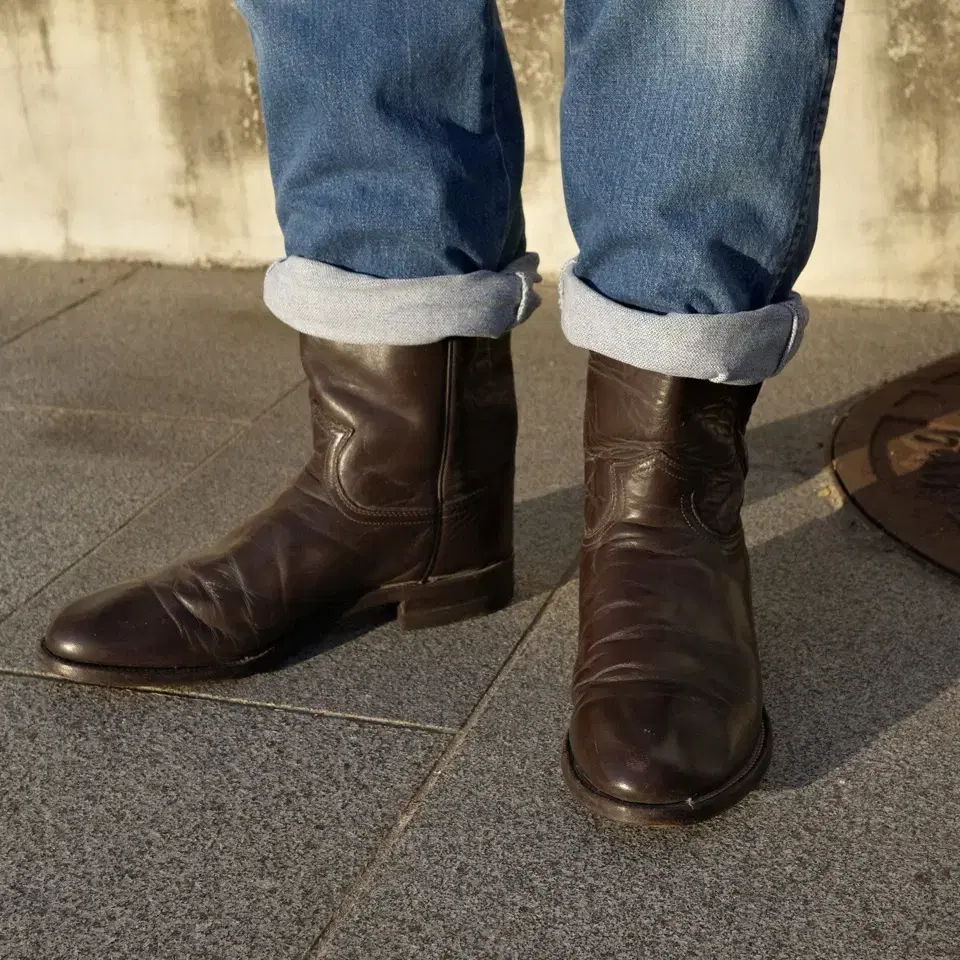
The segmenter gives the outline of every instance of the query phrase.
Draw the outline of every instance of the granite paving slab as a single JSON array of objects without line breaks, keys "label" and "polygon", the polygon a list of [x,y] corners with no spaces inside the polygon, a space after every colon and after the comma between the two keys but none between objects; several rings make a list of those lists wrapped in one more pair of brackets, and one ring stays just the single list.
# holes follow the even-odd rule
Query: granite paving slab
[{"label": "granite paving slab", "polygon": [[127,414],[160,414],[201,419],[252,420],[301,379],[296,332],[271,316],[261,302],[262,271],[202,270],[168,267],[143,267],[126,281],[26,333],[0,351],[0,405],[35,405],[112,411]]},{"label": "granite paving slab", "polygon": [[74,305],[132,274],[138,267],[127,263],[109,262],[102,263],[49,261],[16,258],[0,258],[0,346],[61,311]]},{"label": "granite paving slab", "polygon": [[127,692],[109,692],[52,681],[0,676],[0,752],[4,779],[0,795],[0,959],[5,960],[225,960],[299,960],[443,748],[446,738],[431,732],[329,719],[296,713]]},{"label": "granite paving slab", "polygon": [[490,695],[488,707],[444,769],[382,869],[370,872],[351,894],[353,908],[323,933],[311,958],[483,958],[665,958],[848,960],[862,958],[945,960],[957,956],[960,830],[956,772],[960,759],[960,659],[955,586],[948,578],[894,549],[837,501],[825,475],[797,485],[792,475],[758,470],[746,516],[756,572],[757,612],[776,747],[773,765],[761,789],[725,816],[693,828],[661,831],[624,828],[586,815],[567,794],[557,764],[569,708],[567,690],[576,641],[576,584],[565,585]]},{"label": "granite paving slab", "polygon": [[138,419],[64,410],[0,409],[0,620],[107,537],[229,439],[238,429],[232,424],[175,420],[167,418]]}]

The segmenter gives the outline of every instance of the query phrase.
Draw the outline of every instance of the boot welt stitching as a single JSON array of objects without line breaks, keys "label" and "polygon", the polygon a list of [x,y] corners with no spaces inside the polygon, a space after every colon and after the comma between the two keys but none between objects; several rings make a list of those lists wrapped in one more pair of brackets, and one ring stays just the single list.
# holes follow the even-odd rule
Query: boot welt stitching
[{"label": "boot welt stitching", "polygon": [[[364,506],[352,498],[345,489],[340,472],[340,462],[343,448],[355,434],[355,428],[338,423],[315,412],[314,419],[321,424],[328,434],[333,437],[326,458],[326,471],[344,504],[354,513],[370,517],[409,517],[411,522],[418,520],[433,518],[433,508],[410,507],[384,508],[370,508]],[[321,478],[317,477],[318,481],[322,482]]]},{"label": "boot welt stitching", "polygon": [[726,535],[721,535],[713,531],[702,522],[696,512],[693,502],[693,497],[692,493],[682,497],[680,507],[683,518],[692,531],[699,537],[715,546],[719,546],[726,552],[734,552],[740,545],[742,533],[742,526],[732,534]]},{"label": "boot welt stitching", "polygon": [[604,461],[608,472],[613,478],[611,485],[614,489],[614,494],[603,511],[599,520],[585,529],[582,544],[588,546],[596,542],[610,527],[626,499],[625,484],[623,474],[618,468],[622,466],[628,466],[640,470],[644,470],[656,463],[656,454],[644,460],[628,463]]},{"label": "boot welt stitching", "polygon": [[[351,497],[344,487],[339,471],[339,461],[340,447],[348,441],[353,432],[351,429],[348,434],[340,433],[334,443],[335,450],[331,451],[331,458],[336,457],[336,462],[331,464],[330,469],[331,479],[350,518],[362,523],[366,522],[353,515],[357,514],[374,519],[383,518],[389,522],[411,523],[432,520],[435,514],[433,509],[416,507],[402,508],[372,508],[364,506]],[[443,516],[453,518],[472,506],[473,502],[488,494],[488,490],[479,489],[444,503]]]},{"label": "boot welt stitching", "polygon": [[348,428],[347,432],[342,432],[332,446],[328,461],[328,472],[339,495],[351,511],[373,518],[380,517],[406,517],[414,520],[431,519],[434,515],[434,510],[430,508],[413,507],[379,508],[370,508],[362,505],[349,495],[343,483],[340,468],[342,449],[355,433],[354,428]]}]

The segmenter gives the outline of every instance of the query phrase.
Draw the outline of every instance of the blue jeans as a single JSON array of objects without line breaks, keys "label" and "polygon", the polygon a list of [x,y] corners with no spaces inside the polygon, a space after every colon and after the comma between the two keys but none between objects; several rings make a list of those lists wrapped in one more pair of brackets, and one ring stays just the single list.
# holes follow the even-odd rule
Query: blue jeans
[{"label": "blue jeans", "polygon": [[[810,254],[816,230],[820,144],[835,65],[843,0],[566,0],[566,75],[561,112],[562,161],[567,210],[580,253],[561,276],[562,324],[572,343],[662,374],[752,384],[778,373],[799,347],[808,312],[791,288]],[[523,132],[516,88],[494,0],[349,0],[237,0],[254,37],[278,213],[288,255],[269,268],[265,286],[266,303],[284,322],[312,336],[358,343],[420,344],[452,336],[500,336],[527,317],[536,305],[537,258],[526,250],[521,196]]]}]

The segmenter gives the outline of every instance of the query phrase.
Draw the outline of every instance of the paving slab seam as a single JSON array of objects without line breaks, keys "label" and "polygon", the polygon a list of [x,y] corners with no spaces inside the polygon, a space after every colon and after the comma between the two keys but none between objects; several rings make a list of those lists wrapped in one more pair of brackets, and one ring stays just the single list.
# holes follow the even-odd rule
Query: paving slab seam
[{"label": "paving slab seam", "polygon": [[300,378],[293,386],[286,390],[244,427],[238,429],[221,444],[213,449],[175,483],[159,492],[156,496],[146,502],[107,536],[100,540],[72,562],[43,583],[30,595],[26,597],[16,607],[0,618],[0,626],[31,602],[50,586],[114,538],[128,526],[174,491],[180,488],[209,463],[243,438],[255,425],[291,395],[301,388],[305,378]]},{"label": "paving slab seam", "polygon": [[531,637],[559,591],[576,572],[579,561],[577,557],[565,570],[545,599],[541,607],[526,627],[515,645],[461,727],[452,738],[443,752],[414,793],[388,833],[375,850],[371,859],[348,890],[324,927],[302,956],[300,960],[324,960],[334,938],[353,913],[362,898],[370,889],[421,808],[424,801],[457,756],[462,746],[484,716],[491,702],[498,694],[517,663],[529,646]]},{"label": "paving slab seam", "polygon": [[6,340],[0,342],[0,349],[14,343],[28,333],[78,307],[88,302],[101,294],[118,286],[136,274],[141,268],[142,264],[136,264],[129,270],[106,284],[91,291],[87,294],[68,304],[21,330]]},{"label": "paving slab seam", "polygon": [[249,419],[229,418],[216,418],[156,413],[151,412],[139,413],[131,413],[107,409],[35,404],[22,404],[0,403],[0,413],[20,413],[25,412],[48,413],[60,413],[93,416],[125,420],[207,424],[220,425],[235,425],[243,427],[251,425],[253,421]]},{"label": "paving slab seam", "polygon": [[[137,693],[156,695],[170,698],[200,701],[304,715],[327,719],[345,720],[361,724],[392,727],[452,736],[459,732],[459,728],[403,720],[395,718],[328,710],[240,698],[222,696],[206,693],[146,686],[130,686],[122,689]],[[10,676],[69,684],[74,682],[51,674],[12,667],[0,667],[0,676]],[[96,691],[96,687],[90,687],[90,691]]]}]

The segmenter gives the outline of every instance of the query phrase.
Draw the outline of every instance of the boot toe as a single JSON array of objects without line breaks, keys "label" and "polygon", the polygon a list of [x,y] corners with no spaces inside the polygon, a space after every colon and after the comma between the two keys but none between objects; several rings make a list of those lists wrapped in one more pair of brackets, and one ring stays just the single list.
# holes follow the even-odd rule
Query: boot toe
[{"label": "boot toe", "polygon": [[701,699],[650,695],[645,697],[593,699],[576,710],[569,732],[570,751],[579,776],[596,791],[623,803],[658,805],[682,803],[712,792],[734,776],[749,754],[756,737],[756,727]]},{"label": "boot toe", "polygon": [[[184,631],[173,619],[155,591],[143,583],[119,585],[77,600],[61,611],[49,625],[43,644],[45,652],[58,659],[72,663],[119,668],[166,668],[190,665],[185,659],[193,660],[204,647],[184,644]],[[193,657],[184,655],[193,646]]]}]

